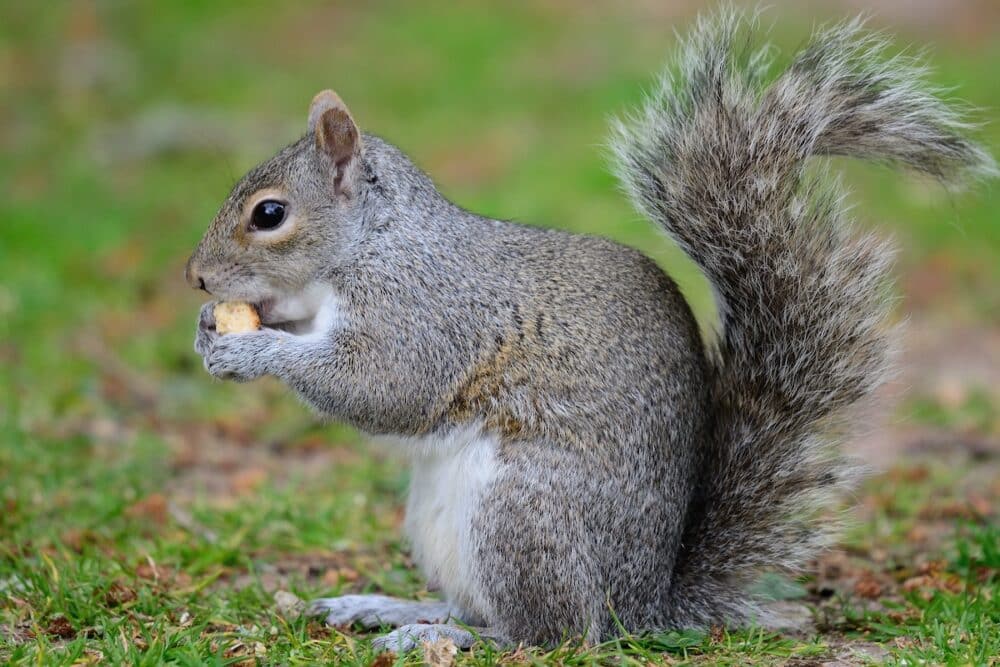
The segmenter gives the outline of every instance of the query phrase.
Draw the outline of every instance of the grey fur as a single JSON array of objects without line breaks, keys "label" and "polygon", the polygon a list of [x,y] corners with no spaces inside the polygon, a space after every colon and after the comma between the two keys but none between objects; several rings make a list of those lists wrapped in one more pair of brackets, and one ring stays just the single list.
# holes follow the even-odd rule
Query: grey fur
[{"label": "grey fur", "polygon": [[[891,251],[883,242],[850,232],[835,189],[802,171],[810,155],[840,154],[900,162],[944,180],[993,169],[985,153],[959,136],[958,117],[923,88],[918,70],[899,59],[880,60],[881,41],[863,35],[855,22],[821,33],[772,84],[764,81],[765,52],[749,52],[742,18],[731,12],[700,22],[681,52],[679,74],[668,76],[636,118],[616,125],[613,147],[623,183],[639,208],[661,225],[704,270],[718,294],[720,337],[706,352],[690,310],[672,281],[639,252],[607,240],[486,219],[450,204],[402,153],[377,137],[364,134],[351,159],[333,162],[310,133],[249,173],[235,188],[189,263],[189,279],[223,300],[262,301],[319,282],[334,289],[346,314],[344,323],[324,337],[305,337],[272,328],[220,337],[213,331],[210,305],[203,310],[196,347],[213,375],[242,381],[269,374],[279,377],[319,412],[374,433],[426,437],[477,424],[498,439],[496,476],[472,509],[469,530],[475,553],[474,582],[440,582],[462,621],[490,627],[491,635],[533,643],[556,642],[569,633],[599,640],[623,627],[629,631],[746,622],[755,612],[745,587],[766,567],[796,568],[829,538],[814,516],[851,478],[833,447],[839,416],[880,384],[891,348],[884,284]],[[299,215],[295,235],[270,247],[247,240],[243,215],[248,198],[266,187],[279,190]],[[412,632],[438,633],[449,626],[430,625]]]}]

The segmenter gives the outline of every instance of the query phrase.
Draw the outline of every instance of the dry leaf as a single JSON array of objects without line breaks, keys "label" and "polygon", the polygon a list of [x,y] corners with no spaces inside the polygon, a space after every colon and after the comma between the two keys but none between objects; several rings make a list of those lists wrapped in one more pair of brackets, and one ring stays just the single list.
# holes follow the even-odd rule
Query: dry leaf
[{"label": "dry leaf", "polygon": [[95,534],[89,530],[73,528],[65,531],[61,534],[60,539],[68,548],[78,553],[82,551],[85,545],[94,543],[95,539]]},{"label": "dry leaf", "polygon": [[73,667],[83,667],[93,665],[105,664],[105,656],[100,650],[85,649],[82,656],[74,661]]},{"label": "dry leaf", "polygon": [[168,514],[168,505],[167,500],[163,494],[157,493],[153,493],[129,506],[124,512],[127,517],[135,519],[145,519],[150,520],[158,524],[164,523]]},{"label": "dry leaf", "polygon": [[250,493],[255,491],[268,479],[268,472],[264,469],[260,467],[252,467],[240,471],[233,476],[231,483],[234,493],[240,495]]},{"label": "dry leaf", "polygon": [[456,655],[458,650],[456,645],[452,639],[444,637],[432,642],[425,641],[422,643],[424,662],[430,667],[450,667],[454,664]]},{"label": "dry leaf", "polygon": [[360,576],[356,571],[348,567],[328,568],[324,573],[322,579],[323,583],[330,586],[335,586],[343,582],[354,582],[358,580]]},{"label": "dry leaf", "polygon": [[114,582],[105,594],[105,602],[109,607],[119,606],[133,601],[137,599],[137,595],[136,591],[119,582]]},{"label": "dry leaf", "polygon": [[871,572],[865,572],[854,585],[854,593],[859,596],[870,599],[878,599],[882,594],[882,586],[874,577]]},{"label": "dry leaf", "polygon": [[76,637],[76,631],[67,619],[62,616],[58,616],[50,621],[45,630],[48,635],[64,639],[71,639]]}]

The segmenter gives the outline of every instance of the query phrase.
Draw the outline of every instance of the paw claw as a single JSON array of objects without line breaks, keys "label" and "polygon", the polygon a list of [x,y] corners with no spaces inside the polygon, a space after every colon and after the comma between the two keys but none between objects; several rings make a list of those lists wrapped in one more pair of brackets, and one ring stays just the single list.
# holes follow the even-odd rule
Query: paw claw
[{"label": "paw claw", "polygon": [[404,653],[416,648],[421,638],[418,634],[413,634],[411,630],[424,626],[405,626],[403,628],[396,630],[376,638],[372,642],[372,647],[374,651],[378,653],[386,651],[390,651],[396,653]]}]

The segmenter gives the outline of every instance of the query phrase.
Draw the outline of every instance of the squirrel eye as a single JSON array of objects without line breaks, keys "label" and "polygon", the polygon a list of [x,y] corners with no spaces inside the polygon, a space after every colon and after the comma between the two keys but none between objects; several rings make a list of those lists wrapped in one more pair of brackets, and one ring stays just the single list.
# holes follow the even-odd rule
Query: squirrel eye
[{"label": "squirrel eye", "polygon": [[283,223],[286,217],[286,206],[281,202],[273,200],[266,200],[257,204],[253,210],[251,216],[250,224],[252,229],[263,230],[268,230],[275,229]]}]

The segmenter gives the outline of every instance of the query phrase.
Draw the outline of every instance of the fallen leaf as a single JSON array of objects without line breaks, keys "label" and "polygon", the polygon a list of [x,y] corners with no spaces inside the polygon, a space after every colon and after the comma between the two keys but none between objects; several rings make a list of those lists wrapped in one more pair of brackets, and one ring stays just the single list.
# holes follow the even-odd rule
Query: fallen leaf
[{"label": "fallen leaf", "polygon": [[360,576],[356,571],[348,567],[329,568],[323,573],[322,582],[329,586],[335,586],[343,582],[351,583],[357,581]]},{"label": "fallen leaf", "polygon": [[231,482],[232,489],[237,494],[246,494],[257,490],[268,478],[268,472],[264,469],[260,467],[254,467],[239,471],[233,475]]},{"label": "fallen leaf", "polygon": [[897,624],[907,624],[919,619],[921,616],[921,612],[916,609],[908,608],[902,611],[891,611],[887,612],[887,616]]},{"label": "fallen leaf", "polygon": [[161,574],[158,568],[152,563],[147,561],[143,561],[136,566],[135,573],[138,578],[157,581],[160,579]]},{"label": "fallen leaf", "polygon": [[72,663],[74,667],[82,667],[90,665],[105,664],[105,656],[100,650],[85,649],[82,656]]},{"label": "fallen leaf", "polygon": [[318,621],[311,620],[307,623],[306,632],[310,639],[324,639],[329,638],[331,632],[330,628],[323,623]]},{"label": "fallen leaf", "polygon": [[925,575],[935,575],[944,571],[947,567],[947,561],[940,559],[936,560],[932,560],[924,562],[919,565],[918,572]]},{"label": "fallen leaf", "polygon": [[930,471],[928,466],[924,464],[911,465],[898,465],[892,468],[887,475],[891,480],[915,483],[926,481],[930,475]]},{"label": "fallen leaf", "polygon": [[396,660],[395,654],[386,652],[380,654],[370,663],[369,667],[389,667],[395,664]]},{"label": "fallen leaf", "polygon": [[458,650],[456,645],[453,640],[447,637],[443,637],[433,642],[424,641],[422,644],[424,661],[429,667],[450,667],[454,664],[456,655]]},{"label": "fallen leaf", "polygon": [[967,401],[968,395],[968,389],[960,379],[956,377],[948,377],[940,380],[935,390],[935,398],[943,407],[954,410],[960,408]]},{"label": "fallen leaf", "polygon": [[930,574],[922,574],[906,580],[902,585],[902,589],[907,592],[916,592],[925,600],[932,599],[936,590],[955,594],[961,593],[964,589],[963,581],[954,574],[942,572],[935,572]]},{"label": "fallen leaf", "polygon": [[75,637],[77,633],[70,622],[64,616],[58,616],[50,621],[45,630],[48,635],[64,639],[71,639]]},{"label": "fallen leaf", "polygon": [[215,422],[216,431],[219,436],[243,445],[248,445],[256,442],[256,437],[252,429],[247,425],[247,420],[236,417],[229,417],[227,418],[218,418]]},{"label": "fallen leaf", "polygon": [[164,524],[168,515],[168,503],[166,497],[160,493],[154,493],[134,503],[124,510],[125,516],[135,519],[140,519],[149,520],[159,524]]},{"label": "fallen leaf", "polygon": [[60,540],[70,549],[78,553],[82,551],[85,545],[92,544],[96,541],[96,537],[93,532],[85,529],[72,528],[65,531],[60,535]]},{"label": "fallen leaf", "polygon": [[981,496],[973,495],[966,499],[953,499],[936,503],[929,503],[920,509],[918,517],[925,520],[940,520],[965,519],[981,521],[991,516],[994,512],[993,504]]},{"label": "fallen leaf", "polygon": [[968,498],[968,503],[973,512],[978,515],[978,518],[983,519],[988,518],[994,514],[996,510],[993,504],[990,500],[982,496],[974,495],[970,495]]},{"label": "fallen leaf", "polygon": [[109,606],[120,606],[137,599],[137,593],[132,589],[118,582],[113,582],[105,595],[105,603]]},{"label": "fallen leaf", "polygon": [[858,579],[854,586],[854,591],[856,595],[869,599],[878,599],[882,594],[883,590],[881,585],[870,572],[866,572]]},{"label": "fallen leaf", "polygon": [[913,592],[923,588],[930,588],[933,584],[933,577],[926,575],[917,575],[919,576],[912,577],[903,582],[902,589],[907,592]]},{"label": "fallen leaf", "polygon": [[250,648],[241,640],[236,640],[228,645],[223,654],[227,658],[231,658],[247,656],[250,652]]}]

